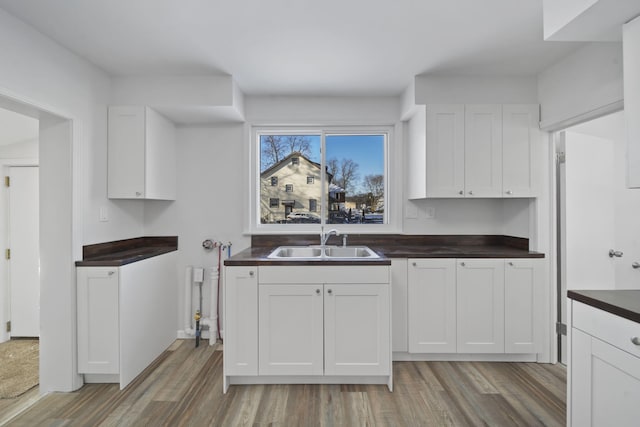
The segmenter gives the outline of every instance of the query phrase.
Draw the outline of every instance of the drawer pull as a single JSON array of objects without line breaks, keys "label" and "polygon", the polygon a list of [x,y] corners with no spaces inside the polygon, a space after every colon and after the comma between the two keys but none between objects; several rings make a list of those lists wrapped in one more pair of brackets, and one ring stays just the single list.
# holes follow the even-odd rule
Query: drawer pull
[{"label": "drawer pull", "polygon": [[635,336],[631,338],[631,342],[635,345],[639,345],[640,347],[640,338],[636,336]]},{"label": "drawer pull", "polygon": [[321,292],[320,289],[316,289],[316,294],[320,295]]},{"label": "drawer pull", "polygon": [[249,271],[249,276],[253,277],[254,275],[254,271]]},{"label": "drawer pull", "polygon": [[417,265],[416,261],[415,263],[414,261],[412,264],[413,267],[416,267]]}]

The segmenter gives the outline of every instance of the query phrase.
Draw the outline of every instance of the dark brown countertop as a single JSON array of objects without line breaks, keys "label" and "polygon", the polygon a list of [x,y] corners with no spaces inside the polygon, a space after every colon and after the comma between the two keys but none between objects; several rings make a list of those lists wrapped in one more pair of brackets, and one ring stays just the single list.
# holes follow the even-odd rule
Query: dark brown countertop
[{"label": "dark brown countertop", "polygon": [[243,266],[252,265],[317,265],[322,262],[326,265],[370,265],[374,263],[383,263],[388,265],[391,258],[544,258],[544,254],[528,250],[528,240],[506,236],[470,236],[466,235],[456,236],[447,235],[429,236],[381,235],[350,235],[348,245],[366,245],[384,257],[384,262],[380,260],[346,260],[338,261],[322,259],[305,261],[295,260],[275,260],[266,258],[272,250],[281,245],[302,245],[317,244],[317,236],[312,235],[308,236],[302,236],[253,236],[252,240],[253,246],[233,256],[225,261],[225,265]]},{"label": "dark brown countertop", "polygon": [[640,323],[640,290],[569,290],[566,295],[572,299],[638,323]]},{"label": "dark brown countertop", "polygon": [[87,245],[83,247],[83,259],[76,262],[76,266],[107,266],[114,267],[121,266],[153,257],[171,252],[176,251],[178,247],[178,240],[177,236],[160,237],[142,237],[102,243],[91,245]]}]

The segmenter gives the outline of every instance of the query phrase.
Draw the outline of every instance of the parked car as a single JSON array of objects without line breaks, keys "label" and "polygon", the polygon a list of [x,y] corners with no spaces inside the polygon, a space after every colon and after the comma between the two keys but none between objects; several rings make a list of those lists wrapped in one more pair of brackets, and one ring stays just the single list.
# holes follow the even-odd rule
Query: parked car
[{"label": "parked car", "polygon": [[306,212],[292,212],[287,215],[287,221],[294,223],[320,223],[320,217],[314,214]]}]

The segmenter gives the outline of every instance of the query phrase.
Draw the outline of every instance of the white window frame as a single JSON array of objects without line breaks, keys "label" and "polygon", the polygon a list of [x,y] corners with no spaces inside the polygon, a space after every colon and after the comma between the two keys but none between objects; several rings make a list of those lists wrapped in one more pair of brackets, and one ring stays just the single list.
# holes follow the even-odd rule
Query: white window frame
[{"label": "white window frame", "polygon": [[[386,125],[336,126],[329,125],[323,126],[265,126],[250,126],[249,185],[250,191],[246,230],[250,234],[312,234],[319,233],[322,224],[327,228],[337,228],[341,233],[380,234],[396,233],[401,232],[402,216],[402,208],[399,202],[402,196],[402,186],[404,180],[401,167],[401,147],[394,137],[394,126]],[[321,139],[321,151],[326,135],[386,135],[384,146],[385,153],[384,166],[385,188],[385,215],[383,224],[332,224],[328,223],[314,224],[260,224],[260,138],[262,134],[295,135],[318,135]],[[322,192],[318,210],[323,222],[326,218],[328,206],[327,195]],[[321,168],[320,182],[325,182],[326,178],[325,168]],[[321,164],[325,164],[325,153],[321,152]]]}]

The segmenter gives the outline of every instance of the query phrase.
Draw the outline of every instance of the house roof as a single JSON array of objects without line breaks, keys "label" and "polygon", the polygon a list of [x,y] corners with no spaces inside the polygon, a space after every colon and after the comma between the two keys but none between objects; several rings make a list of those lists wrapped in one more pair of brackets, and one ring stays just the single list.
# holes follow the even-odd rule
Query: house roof
[{"label": "house roof", "polygon": [[[320,163],[314,162],[310,160],[310,159],[299,152],[292,152],[280,161],[267,169],[261,173],[261,179],[269,176],[282,167],[289,163],[290,159],[294,157],[298,157],[303,159],[310,164],[314,166],[318,169],[318,172],[320,172],[320,167],[321,167]],[[329,183],[333,179],[333,175],[327,172]]]}]

